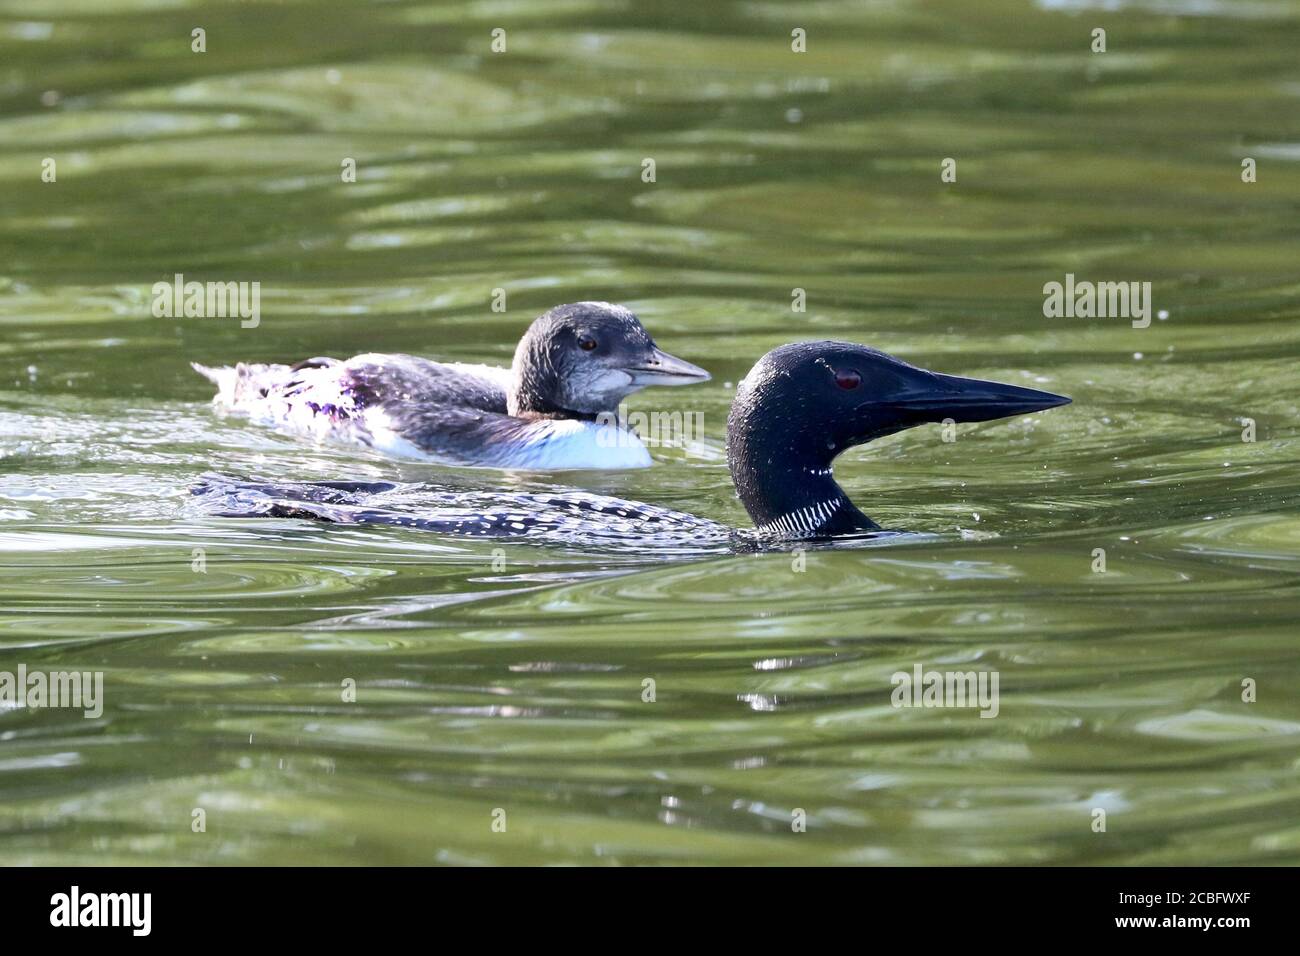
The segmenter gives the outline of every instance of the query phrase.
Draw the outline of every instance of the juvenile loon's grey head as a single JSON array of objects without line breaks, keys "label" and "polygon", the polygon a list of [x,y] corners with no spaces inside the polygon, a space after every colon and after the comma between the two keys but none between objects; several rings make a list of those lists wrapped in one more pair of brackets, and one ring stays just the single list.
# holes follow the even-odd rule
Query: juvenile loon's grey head
[{"label": "juvenile loon's grey head", "polygon": [[850,502],[831,476],[832,461],[845,449],[930,421],[980,422],[1037,411],[1069,403],[1069,398],[1040,390],[937,373],[917,368],[875,349],[844,342],[822,341],[783,345],[761,358],[738,388],[728,420],[728,461],[738,495],[761,533],[787,538],[826,537],[879,528]]},{"label": "juvenile loon's grey head", "polygon": [[558,306],[536,319],[518,344],[512,366],[513,380],[506,394],[509,414],[593,418],[603,412],[613,412],[625,397],[649,385],[679,385],[706,381],[711,377],[705,370],[661,351],[633,313],[621,306],[603,302],[582,302]]}]

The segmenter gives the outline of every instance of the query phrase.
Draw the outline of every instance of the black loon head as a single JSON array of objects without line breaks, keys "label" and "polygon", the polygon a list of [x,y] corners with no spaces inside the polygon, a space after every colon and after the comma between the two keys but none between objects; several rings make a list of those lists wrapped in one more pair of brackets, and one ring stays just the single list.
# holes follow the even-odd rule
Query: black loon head
[{"label": "black loon head", "polygon": [[845,342],[821,341],[783,345],[761,358],[738,388],[728,420],[728,460],[740,500],[761,533],[786,538],[826,537],[879,528],[850,502],[834,480],[831,469],[833,459],[847,448],[927,422],[979,422],[1032,412],[1069,403],[1069,398],[1040,390],[937,373],[917,368],[875,349]]},{"label": "black loon head", "polygon": [[634,314],[624,307],[602,302],[583,302],[555,307],[535,320],[517,346],[512,366],[513,380],[507,394],[508,414],[593,419],[602,412],[613,412],[625,397],[649,385],[680,385],[706,381],[711,377],[705,370],[661,351]]}]

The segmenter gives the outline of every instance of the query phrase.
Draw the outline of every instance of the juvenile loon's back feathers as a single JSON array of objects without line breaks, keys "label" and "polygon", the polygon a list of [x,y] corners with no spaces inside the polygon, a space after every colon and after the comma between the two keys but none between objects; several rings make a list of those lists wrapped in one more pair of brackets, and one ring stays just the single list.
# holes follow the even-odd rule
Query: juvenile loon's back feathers
[{"label": "juvenile loon's back feathers", "polygon": [[410,355],[366,353],[343,362],[342,388],[351,392],[365,406],[393,403],[452,406],[480,410],[503,415],[507,413],[506,393],[510,379],[510,369],[459,363],[441,363]]}]

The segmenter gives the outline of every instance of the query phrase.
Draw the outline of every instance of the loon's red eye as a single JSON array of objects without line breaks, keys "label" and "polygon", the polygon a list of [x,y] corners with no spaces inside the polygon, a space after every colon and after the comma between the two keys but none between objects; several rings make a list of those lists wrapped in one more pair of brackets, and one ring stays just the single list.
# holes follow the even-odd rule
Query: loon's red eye
[{"label": "loon's red eye", "polygon": [[597,341],[592,337],[588,335],[581,335],[578,339],[578,344],[581,349],[585,351],[593,351],[597,346]]},{"label": "loon's red eye", "polygon": [[842,369],[835,372],[835,382],[841,388],[847,390],[852,390],[858,388],[862,380],[860,373],[852,369]]}]

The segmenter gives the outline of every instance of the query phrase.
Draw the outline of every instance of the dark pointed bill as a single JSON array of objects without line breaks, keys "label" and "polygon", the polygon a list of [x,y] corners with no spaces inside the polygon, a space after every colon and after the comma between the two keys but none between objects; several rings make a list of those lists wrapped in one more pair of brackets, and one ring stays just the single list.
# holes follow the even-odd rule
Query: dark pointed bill
[{"label": "dark pointed bill", "polygon": [[695,365],[655,348],[644,364],[625,369],[632,376],[633,384],[640,386],[657,385],[681,385],[698,383],[708,381],[711,377],[707,371]]},{"label": "dark pointed bill", "polygon": [[958,422],[979,422],[1030,413],[1071,403],[1071,398],[1041,390],[997,382],[927,372],[924,379],[891,399],[888,404],[934,421],[949,419]]}]

